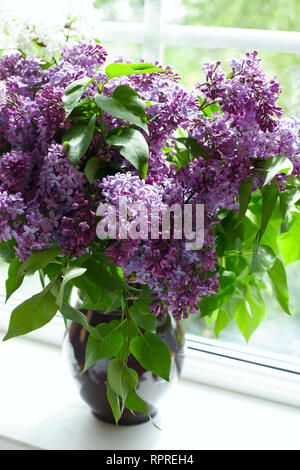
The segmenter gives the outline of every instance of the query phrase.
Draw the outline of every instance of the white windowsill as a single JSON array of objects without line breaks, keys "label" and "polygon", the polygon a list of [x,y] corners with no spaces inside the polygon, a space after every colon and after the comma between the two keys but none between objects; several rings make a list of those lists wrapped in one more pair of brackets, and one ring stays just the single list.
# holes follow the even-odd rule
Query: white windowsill
[{"label": "white windowsill", "polygon": [[163,404],[161,414],[156,420],[163,431],[158,431],[149,423],[132,427],[117,427],[97,421],[81,400],[58,348],[27,339],[14,339],[0,345],[0,363],[1,377],[0,402],[0,448],[83,449],[175,449],[300,449],[299,429],[300,417],[300,409],[254,398],[182,379],[174,387]]}]

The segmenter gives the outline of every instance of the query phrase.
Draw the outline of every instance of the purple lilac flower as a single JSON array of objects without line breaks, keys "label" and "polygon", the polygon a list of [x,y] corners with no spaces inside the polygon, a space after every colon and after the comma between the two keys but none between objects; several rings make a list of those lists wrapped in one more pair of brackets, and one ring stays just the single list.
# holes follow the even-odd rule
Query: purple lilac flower
[{"label": "purple lilac flower", "polygon": [[45,82],[45,78],[44,73],[38,61],[34,57],[26,58],[20,54],[5,56],[1,58],[0,75],[0,80],[8,80],[15,79],[18,84],[18,93],[27,96],[32,96]]},{"label": "purple lilac flower", "polygon": [[86,70],[87,75],[94,76],[95,72],[95,67],[100,66],[106,61],[107,53],[101,45],[94,43],[87,44],[83,43],[79,43],[79,44],[72,47],[65,47],[62,52],[62,61],[67,62],[73,65],[78,66]]},{"label": "purple lilac flower", "polygon": [[44,159],[39,176],[37,197],[41,202],[44,209],[49,215],[54,227],[58,227],[61,218],[70,213],[73,205],[76,201],[80,201],[86,192],[87,181],[83,173],[75,170],[68,158],[65,146],[54,144],[48,148],[48,153]]},{"label": "purple lilac flower", "polygon": [[21,193],[25,190],[29,183],[31,178],[31,174],[33,167],[32,155],[30,153],[21,151],[15,151],[15,150],[9,153],[3,154],[0,160],[0,182],[3,188],[12,193]]},{"label": "purple lilac flower", "polygon": [[38,202],[32,202],[27,205],[25,213],[24,221],[15,228],[13,235],[17,243],[17,247],[15,248],[16,254],[22,261],[25,261],[33,251],[39,251],[47,248],[50,246],[53,229],[53,226],[51,222],[41,211]]},{"label": "purple lilac flower", "polygon": [[71,254],[76,257],[85,253],[87,245],[96,237],[96,216],[95,212],[92,208],[92,201],[82,198],[79,202],[72,205],[70,216],[62,218],[60,244],[63,254]]},{"label": "purple lilac flower", "polygon": [[6,191],[1,190],[0,193],[0,241],[4,240],[5,241],[9,240],[13,237],[13,233],[12,226],[15,222],[17,218],[22,216],[25,212],[26,207],[23,200],[21,193],[14,194],[10,194]]},{"label": "purple lilac flower", "polygon": [[224,74],[220,69],[220,61],[216,65],[207,63],[204,69],[206,76],[206,82],[197,85],[205,100],[216,102],[220,104],[222,111],[226,112],[232,115],[246,116],[250,114],[254,113],[255,119],[263,131],[273,131],[277,123],[276,118],[282,116],[282,110],[277,104],[278,97],[281,92],[280,84],[274,79],[268,81],[261,68],[261,59],[257,59],[257,51],[251,54],[247,52],[246,57],[239,60],[233,60],[231,64],[232,72],[227,79]]}]

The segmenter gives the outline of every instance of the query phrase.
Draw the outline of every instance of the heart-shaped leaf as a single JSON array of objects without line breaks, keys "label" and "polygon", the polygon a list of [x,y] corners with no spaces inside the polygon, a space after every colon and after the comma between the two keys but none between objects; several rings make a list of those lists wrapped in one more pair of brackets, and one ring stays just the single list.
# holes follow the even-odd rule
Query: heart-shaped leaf
[{"label": "heart-shaped leaf", "polygon": [[78,103],[84,92],[87,88],[94,80],[89,77],[85,77],[71,83],[66,89],[62,98],[62,99],[66,113],[66,117],[68,117]]},{"label": "heart-shaped leaf", "polygon": [[96,121],[96,114],[94,114],[92,118],[87,122],[74,124],[64,135],[63,140],[63,144],[68,147],[67,152],[70,160],[74,167],[75,167],[83,155],[85,154],[89,147],[93,137]]},{"label": "heart-shaped leaf", "polygon": [[[121,328],[124,322],[118,321],[113,321],[109,323],[102,323],[95,328],[99,337],[97,338],[93,335],[89,336],[86,348],[85,359],[85,363],[83,373],[85,372],[96,362],[103,359],[109,358],[116,355],[120,349],[123,343],[123,337],[121,333]],[[101,335],[102,339],[98,339]]]},{"label": "heart-shaped leaf", "polygon": [[113,135],[108,138],[109,145],[118,147],[120,154],[132,164],[141,174],[144,179],[146,178],[148,168],[149,152],[148,144],[140,132],[134,129],[130,128],[121,128],[120,135]]},{"label": "heart-shaped leaf", "polygon": [[282,173],[289,174],[291,173],[293,169],[293,165],[291,161],[287,158],[283,156],[279,155],[272,157],[265,161],[264,167],[266,171],[266,176],[265,180],[264,185],[266,185],[272,181],[272,180],[277,174]]},{"label": "heart-shaped leaf", "polygon": [[11,315],[8,331],[3,341],[5,341],[11,338],[26,334],[42,327],[49,322],[55,315],[58,309],[55,298],[51,292],[52,283],[50,283],[43,291],[35,295],[16,307],[13,311]]},{"label": "heart-shaped leaf", "polygon": [[101,95],[95,95],[95,104],[101,109],[112,116],[129,122],[143,129],[148,134],[147,117],[145,111],[145,106],[136,91],[127,85],[121,85],[114,90],[112,97]]},{"label": "heart-shaped leaf", "polygon": [[168,381],[169,379],[171,364],[171,357],[169,349],[164,341],[158,336],[149,332],[145,332],[144,334],[133,338],[130,344],[130,350],[131,352],[145,369],[150,371]]}]

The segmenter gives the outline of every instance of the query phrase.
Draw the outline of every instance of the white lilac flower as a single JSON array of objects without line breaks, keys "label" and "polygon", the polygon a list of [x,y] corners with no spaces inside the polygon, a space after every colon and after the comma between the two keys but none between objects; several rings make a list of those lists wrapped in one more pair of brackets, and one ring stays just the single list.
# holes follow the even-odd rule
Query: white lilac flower
[{"label": "white lilac flower", "polygon": [[0,0],[0,49],[5,50],[5,53],[13,53],[17,50],[21,51],[27,56],[37,56],[48,60],[58,55],[65,44],[74,45],[80,40],[90,40],[99,37],[99,24],[102,19],[101,12],[90,5],[71,2],[67,4],[61,1],[61,5],[55,5],[55,16],[53,13],[54,7],[50,5],[47,12],[44,7],[40,10],[25,9],[19,12],[19,9],[13,8],[8,0]]}]

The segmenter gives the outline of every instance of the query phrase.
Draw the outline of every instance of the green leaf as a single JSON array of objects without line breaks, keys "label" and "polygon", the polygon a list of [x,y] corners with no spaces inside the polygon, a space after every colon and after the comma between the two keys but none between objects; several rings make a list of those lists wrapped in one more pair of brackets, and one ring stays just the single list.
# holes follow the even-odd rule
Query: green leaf
[{"label": "green leaf", "polygon": [[154,332],[156,331],[156,316],[151,314],[144,314],[140,311],[139,307],[135,302],[129,309],[129,313],[131,318],[132,318],[136,325],[145,330],[148,330]]},{"label": "green leaf", "polygon": [[205,298],[199,303],[199,307],[201,311],[202,316],[204,316],[212,313],[218,309],[226,303],[230,298],[232,296],[235,289],[236,276],[235,272],[223,271],[219,278],[220,287],[218,294],[213,294]]},{"label": "green leaf", "polygon": [[199,144],[197,140],[192,138],[186,137],[181,137],[176,139],[176,140],[184,145],[192,156],[196,158],[200,156],[205,160],[209,160],[209,156],[210,152],[203,147],[203,145]]},{"label": "green leaf", "polygon": [[89,147],[93,137],[96,121],[96,115],[95,113],[88,123],[79,123],[75,124],[64,134],[63,139],[63,144],[69,147],[68,148],[67,152],[70,160],[74,167],[75,167],[81,158],[87,151]]},{"label": "green leaf", "polygon": [[279,303],[284,311],[289,315],[291,315],[289,308],[289,293],[285,268],[283,264],[279,258],[276,258],[275,262],[271,269],[267,271],[271,281],[274,293]]},{"label": "green leaf", "polygon": [[262,211],[261,218],[260,239],[264,233],[266,229],[273,212],[276,202],[278,198],[279,191],[277,186],[275,185],[271,185],[263,187],[262,194]]},{"label": "green leaf", "polygon": [[171,364],[171,357],[169,349],[163,340],[158,336],[149,332],[145,332],[143,335],[135,337],[131,340],[130,347],[131,352],[145,369],[150,371],[168,381],[169,379]]},{"label": "green leaf", "polygon": [[273,266],[275,262],[276,258],[276,256],[274,252],[271,247],[262,245],[256,245],[252,261],[251,269],[251,273],[256,273],[260,272],[263,273],[269,271]]},{"label": "green leaf", "polygon": [[130,128],[122,128],[120,135],[113,135],[108,138],[108,145],[119,147],[119,151],[121,155],[133,165],[141,174],[144,179],[146,178],[148,168],[149,152],[148,144],[140,132],[134,129]]},{"label": "green leaf", "polygon": [[84,172],[85,175],[90,184],[94,184],[93,183],[96,178],[97,173],[101,165],[100,161],[98,157],[93,157],[89,159],[85,167]]},{"label": "green leaf", "polygon": [[128,355],[128,338],[129,336],[131,341],[134,337],[138,335],[138,330],[136,326],[133,321],[129,318],[125,324],[124,322],[121,328],[121,333],[123,337],[123,344],[122,346],[116,355],[117,358],[123,361],[125,361],[125,360]]},{"label": "green leaf", "polygon": [[108,383],[112,390],[120,396],[122,400],[124,406],[130,390],[135,390],[138,382],[138,376],[136,372],[125,364],[119,359],[115,358],[110,361],[108,365],[108,374],[107,372]]},{"label": "green leaf", "polygon": [[246,213],[251,197],[251,193],[253,185],[253,178],[248,178],[248,179],[241,182],[239,189],[239,221],[243,218]]},{"label": "green leaf", "polygon": [[210,117],[212,117],[213,114],[220,111],[220,106],[218,104],[214,103],[210,104],[212,105],[207,106],[203,109],[203,113],[207,116]]},{"label": "green leaf", "polygon": [[120,63],[112,63],[106,67],[105,72],[110,79],[126,75],[138,74],[149,73],[158,73],[167,72],[167,71],[159,68],[151,64],[143,63],[130,64]]},{"label": "green leaf", "polygon": [[15,253],[14,249],[15,245],[15,241],[13,240],[9,240],[5,242],[4,241],[0,243],[0,258],[4,260],[7,263],[11,263],[11,262],[15,257]]},{"label": "green leaf", "polygon": [[214,328],[214,332],[216,337],[218,338],[221,331],[223,330],[230,324],[234,317],[229,314],[226,310],[227,309],[219,309]]},{"label": "green leaf", "polygon": [[279,173],[291,174],[289,173],[291,173],[293,169],[293,165],[291,161],[287,158],[283,156],[280,155],[272,157],[265,161],[264,168],[266,171],[266,176],[265,180],[264,185],[266,185],[271,182],[274,177]]},{"label": "green leaf", "polygon": [[122,416],[122,412],[120,406],[120,402],[118,394],[114,392],[107,382],[106,383],[106,395],[113,413],[116,424],[118,424],[119,420]]},{"label": "green leaf", "polygon": [[[84,277],[85,275],[82,276],[74,279],[70,281],[71,284],[76,287],[86,295],[93,304],[98,304],[98,303],[103,295],[103,291],[98,284],[96,287],[94,283],[89,282],[89,280]],[[87,300],[84,302],[87,303]]]},{"label": "green leaf", "polygon": [[291,176],[287,179],[287,185],[295,187],[299,189],[300,189],[300,177],[294,176],[295,175]]},{"label": "green leaf", "polygon": [[95,95],[95,104],[101,109],[112,116],[129,122],[143,129],[148,134],[147,117],[145,111],[145,105],[136,91],[127,85],[121,85],[114,90],[112,97],[101,95]]},{"label": "green leaf", "polygon": [[62,99],[66,113],[66,117],[68,117],[78,103],[87,87],[92,83],[93,79],[87,77],[83,78],[75,81],[68,86],[65,91]]},{"label": "green leaf", "polygon": [[18,306],[13,311],[11,315],[8,331],[3,341],[5,341],[11,338],[26,334],[32,331],[40,328],[51,321],[58,309],[55,298],[50,291],[53,283],[50,283],[43,291],[35,295]]},{"label": "green leaf", "polygon": [[278,240],[278,236],[279,236],[282,223],[282,219],[274,219],[272,218],[269,222],[267,227],[260,241],[261,245],[269,246],[273,250],[277,257],[279,255]]},{"label": "green leaf", "polygon": [[[124,322],[117,321],[113,320],[112,322],[108,323],[102,323],[95,328],[99,337],[97,338],[91,335],[89,336],[86,348],[85,359],[85,363],[83,373],[85,372],[96,362],[103,359],[109,358],[116,355],[120,349],[123,343],[123,337],[120,330]],[[101,335],[102,339],[98,339]]]},{"label": "green leaf", "polygon": [[33,252],[28,259],[24,262],[20,268],[19,272],[19,276],[26,274],[32,274],[37,271],[44,268],[61,253],[60,248],[52,248],[44,250],[38,251]]},{"label": "green leaf", "polygon": [[87,310],[98,310],[102,311],[106,314],[120,309],[121,305],[121,295],[117,294],[111,294],[104,290],[103,289],[97,303],[92,302],[86,295],[80,308]]},{"label": "green leaf", "polygon": [[289,220],[289,226],[290,228],[288,232],[281,234],[278,238],[278,243],[279,249],[282,255],[285,265],[287,265],[300,259],[300,245],[299,241],[300,227],[300,213],[292,212],[291,222]]},{"label": "green leaf", "polygon": [[144,414],[148,416],[153,426],[157,428],[157,429],[161,431],[161,430],[155,423],[152,419],[148,409],[148,407],[146,403],[134,390],[130,390],[127,397],[125,405],[125,407],[133,411],[139,412]]},{"label": "green leaf", "polygon": [[284,220],[289,212],[293,207],[295,203],[297,203],[300,198],[300,188],[289,188],[282,192],[279,193],[280,197],[280,208],[283,221]]},{"label": "green leaf", "polygon": [[139,116],[144,123],[147,122],[147,116],[145,110],[145,103],[141,100],[140,96],[134,89],[127,85],[119,85],[114,91],[112,97],[124,106],[128,111],[132,113],[136,116]]},{"label": "green leaf", "polygon": [[60,308],[61,307],[64,299],[64,293],[66,284],[73,279],[74,279],[81,276],[86,272],[86,268],[75,267],[71,267],[64,275],[63,280],[61,284],[57,298],[57,304]]},{"label": "green leaf", "polygon": [[133,411],[139,412],[149,416],[149,413],[147,405],[143,399],[133,390],[130,390],[127,397],[125,404],[125,407]]},{"label": "green leaf", "polygon": [[110,292],[114,292],[126,289],[130,288],[129,287],[126,282],[122,272],[120,268],[112,263],[108,262],[106,257],[102,257],[102,258],[99,262],[95,259],[91,258],[83,264],[83,267],[87,269],[86,273],[84,274],[83,279],[87,280],[91,284],[97,288],[104,288]]},{"label": "green leaf", "polygon": [[56,262],[56,259],[54,262],[50,262],[43,270],[44,275],[48,276],[50,280],[57,277],[62,270],[62,265],[60,262]]},{"label": "green leaf", "polygon": [[64,318],[73,322],[77,323],[81,325],[89,331],[90,333],[95,334],[94,330],[89,324],[87,318],[83,313],[67,304],[67,303],[63,302],[62,307],[61,305],[60,311]]},{"label": "green leaf", "polygon": [[18,273],[21,266],[22,266],[22,263],[17,256],[11,262],[8,271],[8,277],[6,281],[6,302],[10,297],[21,285],[23,281],[24,277],[25,276],[18,277]]},{"label": "green leaf", "polygon": [[265,311],[264,302],[262,297],[258,289],[254,290],[247,294],[247,301],[250,307],[251,312],[248,311],[245,301],[240,302],[237,308],[236,314],[236,318],[237,324],[240,330],[247,342],[255,331],[261,322],[265,315]]},{"label": "green leaf", "polygon": [[149,315],[151,314],[150,310],[150,306],[151,304],[154,300],[158,300],[158,298],[149,297],[150,294],[151,296],[151,291],[146,291],[146,290],[148,286],[142,286],[141,289],[141,294],[134,303],[137,307],[139,311],[142,315]]},{"label": "green leaf", "polygon": [[90,119],[95,115],[100,116],[100,111],[96,104],[95,103],[93,99],[87,98],[76,105],[69,116],[70,119],[80,121],[86,121]]},{"label": "green leaf", "polygon": [[25,275],[33,273],[44,268],[55,258],[62,252],[59,248],[51,248],[49,249],[33,252],[27,260],[23,263],[14,259],[8,273],[8,279],[6,285],[6,295],[7,293],[6,302],[10,297],[21,285],[24,279]]}]

